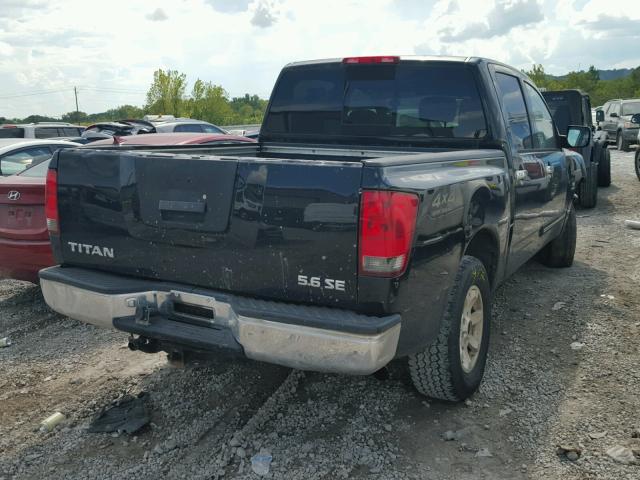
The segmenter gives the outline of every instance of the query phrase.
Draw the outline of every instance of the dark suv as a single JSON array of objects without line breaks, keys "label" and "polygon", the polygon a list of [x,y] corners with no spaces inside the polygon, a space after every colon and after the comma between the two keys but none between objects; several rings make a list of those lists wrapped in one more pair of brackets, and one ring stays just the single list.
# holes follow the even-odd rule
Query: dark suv
[{"label": "dark suv", "polygon": [[610,143],[615,140],[617,148],[622,151],[628,151],[630,145],[636,143],[640,125],[631,122],[631,117],[635,114],[640,113],[640,99],[615,99],[606,102],[601,111],[597,111],[597,120],[601,129],[607,133]]},{"label": "dark suv", "polygon": [[[607,149],[607,137],[605,133],[600,131],[595,133],[587,146],[575,150],[582,155],[586,168],[586,175],[578,187],[578,194],[581,207],[588,208],[595,207],[597,202],[597,187],[607,187],[611,184],[610,161],[610,155]],[[568,89],[569,90],[546,91],[542,92],[552,115],[557,128],[560,135],[566,136],[570,125],[578,125],[593,128],[591,103],[588,95],[580,90]]]}]

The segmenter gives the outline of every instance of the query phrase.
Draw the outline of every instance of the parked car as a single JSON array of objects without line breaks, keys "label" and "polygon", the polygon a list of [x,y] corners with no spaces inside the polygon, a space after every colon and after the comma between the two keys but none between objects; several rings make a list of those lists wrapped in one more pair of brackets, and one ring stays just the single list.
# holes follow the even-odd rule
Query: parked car
[{"label": "parked car", "polygon": [[619,151],[628,151],[630,144],[636,142],[640,125],[631,122],[631,117],[635,114],[640,113],[640,99],[617,99],[606,102],[603,107],[603,110],[597,113],[597,120],[601,129],[607,133],[610,142],[614,141]]},{"label": "parked car", "polygon": [[63,137],[71,137],[80,136],[84,130],[84,127],[64,122],[39,122],[41,123],[23,124],[6,124],[0,125],[0,139],[5,138],[30,138],[43,139]]},{"label": "parked car", "polygon": [[170,115],[160,116],[162,115],[145,115],[145,120],[150,122],[155,126],[157,133],[185,132],[202,133],[227,134],[228,132],[220,127],[210,123],[198,120],[186,118],[177,118]]},{"label": "parked car", "polygon": [[219,134],[187,133],[158,133],[156,134],[140,135],[120,137],[116,139],[109,139],[96,141],[91,144],[92,147],[111,145],[134,146],[155,146],[211,144],[255,143],[255,140],[242,136]]},{"label": "parked car", "polygon": [[601,131],[596,132],[593,126],[590,99],[587,94],[579,90],[569,89],[570,90],[547,91],[541,92],[548,105],[560,135],[566,135],[570,125],[581,125],[594,129],[592,139],[586,147],[577,150],[583,157],[586,168],[586,175],[578,188],[578,194],[580,205],[586,208],[596,207],[598,194],[598,186],[607,187],[611,184],[610,154],[607,148],[607,134]]},{"label": "parked car", "polygon": [[87,127],[83,133],[83,136],[99,133],[100,134],[111,136],[124,136],[141,134],[156,133],[155,127],[152,123],[142,120],[128,120],[130,119],[107,122],[98,122]]},{"label": "parked car", "polygon": [[79,145],[75,143],[53,139],[49,140],[42,140],[6,138],[0,139],[0,176],[8,176],[18,173],[32,165],[35,165],[51,158],[53,152],[60,148],[67,148]]},{"label": "parked car", "polygon": [[[45,217],[45,181],[50,159],[54,151],[61,148],[70,148],[78,145],[73,143],[48,140],[17,140],[12,140],[14,150],[0,155],[0,163],[4,166],[11,165],[11,171],[18,172],[8,177],[0,177],[0,279],[10,278],[38,283],[38,270],[54,264]],[[8,139],[0,139],[0,152],[6,150]],[[25,164],[25,160],[31,160],[31,166]]]},{"label": "parked car", "polygon": [[518,70],[483,58],[396,57],[382,56],[293,63],[285,67],[277,80],[257,143],[201,147],[195,155],[187,146],[150,151],[91,149],[58,152],[48,171],[47,220],[58,266],[40,271],[43,295],[51,308],[74,319],[131,333],[130,347],[144,352],[167,351],[175,359],[194,350],[214,354],[227,350],[254,359],[301,369],[370,375],[395,358],[406,359],[416,390],[428,396],[451,401],[462,401],[477,389],[483,376],[489,341],[492,291],[535,254],[549,267],[570,267],[576,244],[576,216],[572,200],[584,168],[582,156],[562,147],[585,148],[593,134],[589,127],[571,126],[564,137],[558,134],[546,104],[533,82]]},{"label": "parked car", "polygon": [[[635,156],[635,169],[637,177],[640,181],[640,130],[637,137],[637,142]],[[640,125],[640,114],[635,114],[631,120],[632,122]]]}]

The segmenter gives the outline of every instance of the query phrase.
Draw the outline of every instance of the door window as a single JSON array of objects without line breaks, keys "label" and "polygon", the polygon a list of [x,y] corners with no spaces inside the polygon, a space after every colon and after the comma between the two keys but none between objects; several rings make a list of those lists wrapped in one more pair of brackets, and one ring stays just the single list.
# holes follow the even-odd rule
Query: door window
[{"label": "door window", "polygon": [[24,170],[30,166],[37,164],[49,159],[52,155],[51,150],[46,146],[45,146],[24,149],[17,152],[10,153],[0,158],[0,173],[5,176],[15,174]]},{"label": "door window", "polygon": [[220,129],[212,125],[204,124],[201,125],[203,131],[206,133],[221,134],[225,133]]},{"label": "door window", "polygon": [[517,78],[508,74],[496,73],[497,83],[505,116],[507,121],[509,133],[513,144],[519,150],[529,149],[533,148],[531,129],[523,95]]},{"label": "door window", "polygon": [[553,149],[557,148],[557,143],[553,121],[550,113],[542,97],[535,88],[525,82],[524,86],[530,108],[530,114],[532,119],[533,141],[533,148],[538,149]]},{"label": "door window", "polygon": [[620,103],[613,103],[611,109],[610,114],[612,113],[616,113],[619,117],[621,112]]},{"label": "door window", "polygon": [[175,126],[174,132],[194,132],[201,133],[202,129],[200,125],[198,124],[180,124]]},{"label": "door window", "polygon": [[0,138],[24,138],[24,129],[22,128],[7,127],[3,128],[0,127]]},{"label": "door window", "polygon": [[35,138],[43,139],[57,137],[64,135],[59,132],[57,127],[39,127],[35,129]]},{"label": "door window", "polygon": [[73,127],[66,127],[62,129],[62,130],[65,136],[72,137],[76,137],[81,135],[82,131],[82,129]]}]

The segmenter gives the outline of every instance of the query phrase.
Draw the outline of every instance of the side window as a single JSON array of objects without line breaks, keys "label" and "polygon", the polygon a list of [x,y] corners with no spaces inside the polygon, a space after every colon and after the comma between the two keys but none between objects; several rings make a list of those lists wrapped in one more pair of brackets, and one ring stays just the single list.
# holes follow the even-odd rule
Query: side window
[{"label": "side window", "polygon": [[553,149],[557,148],[557,143],[553,121],[548,109],[544,101],[538,91],[528,83],[524,82],[525,90],[529,104],[532,121],[533,138],[534,148],[539,149]]},{"label": "side window", "polygon": [[52,153],[48,146],[42,146],[29,148],[12,153],[10,153],[0,158],[0,172],[4,175],[11,175],[22,171],[31,166],[42,162],[51,158]]},{"label": "side window", "polygon": [[212,125],[204,124],[201,125],[203,131],[206,133],[220,134],[224,133],[220,129]]},{"label": "side window", "polygon": [[51,138],[61,136],[58,131],[58,127],[37,127],[35,130],[35,138],[42,139]]},{"label": "side window", "polygon": [[617,102],[612,104],[611,112],[613,113],[615,112],[618,116],[619,117],[621,113],[621,103]]},{"label": "side window", "polygon": [[72,127],[66,127],[62,129],[64,136],[72,137],[76,137],[81,135],[82,131],[81,129]]},{"label": "side window", "polygon": [[4,128],[0,128],[0,138],[24,138],[25,133],[23,128],[6,127]]},{"label": "side window", "polygon": [[192,124],[186,123],[188,124],[180,124],[175,126],[174,132],[194,132],[201,133],[202,131],[200,124]]},{"label": "side window", "polygon": [[508,74],[497,73],[496,77],[501,99],[503,109],[507,119],[511,140],[518,150],[529,149],[533,148],[531,130],[529,120],[523,95],[517,78]]}]

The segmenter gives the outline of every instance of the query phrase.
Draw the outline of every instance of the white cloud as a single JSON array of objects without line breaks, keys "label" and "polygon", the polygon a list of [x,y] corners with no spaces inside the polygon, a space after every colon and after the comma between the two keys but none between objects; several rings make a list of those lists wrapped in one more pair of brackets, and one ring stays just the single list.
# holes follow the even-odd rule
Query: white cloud
[{"label": "white cloud", "polygon": [[251,21],[252,24],[258,27],[267,28],[273,25],[277,22],[279,13],[278,6],[275,2],[267,0],[261,0],[257,2]]},{"label": "white cloud", "polygon": [[[559,74],[593,64],[600,68],[640,66],[640,36],[638,0],[455,0],[235,0],[156,0],[151,11],[148,2],[111,1],[108,8],[88,8],[87,0],[0,0],[0,76],[3,85],[0,94],[0,116],[23,117],[33,113],[59,115],[74,109],[73,87],[78,85],[81,111],[95,112],[126,103],[142,105],[155,68],[173,68],[185,73],[192,84],[198,78],[220,84],[235,97],[248,92],[267,97],[282,66],[294,60],[380,54],[447,54],[491,57],[524,69],[542,62],[549,72]],[[156,23],[140,21],[157,9],[168,17]],[[11,95],[46,91],[55,92],[27,97],[3,98]]]},{"label": "white cloud", "polygon": [[168,17],[164,10],[160,8],[157,8],[152,12],[144,17],[151,21],[164,21],[168,19]]}]

